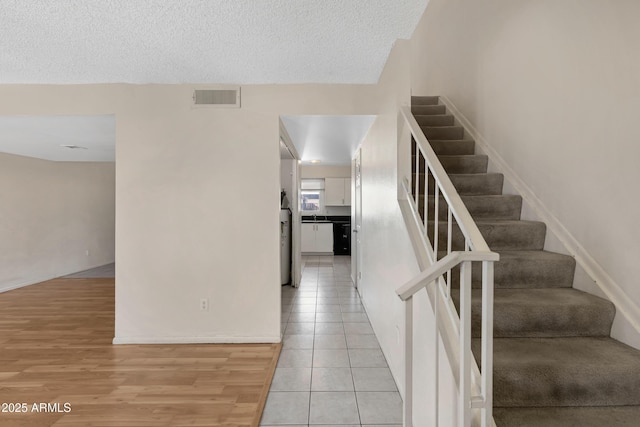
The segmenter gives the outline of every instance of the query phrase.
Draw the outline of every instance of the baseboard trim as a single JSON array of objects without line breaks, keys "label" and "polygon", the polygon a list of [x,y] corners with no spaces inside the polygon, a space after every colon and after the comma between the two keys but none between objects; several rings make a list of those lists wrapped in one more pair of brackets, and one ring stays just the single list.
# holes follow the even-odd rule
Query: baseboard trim
[{"label": "baseboard trim", "polygon": [[115,345],[151,344],[272,344],[281,342],[281,336],[273,337],[226,337],[221,337],[115,337],[112,342]]},{"label": "baseboard trim", "polygon": [[76,270],[64,273],[53,275],[54,276],[49,275],[36,278],[29,279],[28,281],[23,281],[16,283],[0,284],[0,293],[1,293],[13,290],[32,285],[59,278],[63,278],[68,275],[95,268],[115,262],[115,261],[104,262],[94,266],[89,266],[80,270]]},{"label": "baseboard trim", "polygon": [[0,293],[6,292],[17,289],[40,283],[54,279],[59,277],[57,276],[50,277],[49,275],[44,277],[31,279],[29,281],[5,285],[0,285]]},{"label": "baseboard trim", "polygon": [[[493,164],[504,176],[534,211],[542,221],[546,223],[548,230],[556,236],[566,249],[567,253],[573,256],[577,262],[600,288],[614,305],[619,313],[623,315],[631,327],[640,335],[640,307],[630,300],[625,291],[618,285],[577,240],[551,212],[535,194],[532,190],[506,162],[471,123],[455,106],[451,101],[444,96],[440,96],[440,100],[455,117],[468,134],[474,138],[476,142],[489,158]],[[637,345],[637,341],[616,332],[615,327],[612,331],[612,337],[631,345]]]}]

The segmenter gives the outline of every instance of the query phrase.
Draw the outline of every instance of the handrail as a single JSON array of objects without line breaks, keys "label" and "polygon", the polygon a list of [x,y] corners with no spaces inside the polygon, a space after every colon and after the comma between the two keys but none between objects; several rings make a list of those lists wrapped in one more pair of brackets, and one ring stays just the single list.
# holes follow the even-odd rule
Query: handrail
[{"label": "handrail", "polygon": [[412,113],[409,106],[401,106],[400,109],[402,115],[408,124],[412,134],[419,148],[425,154],[425,160],[428,164],[441,189],[442,194],[450,207],[453,215],[456,219],[463,234],[468,237],[471,243],[471,248],[476,251],[491,252],[485,240],[471,216],[441,163],[437,159],[436,155]]},{"label": "handrail", "polygon": [[430,283],[436,280],[450,270],[463,262],[482,261],[499,261],[499,254],[493,252],[467,251],[469,252],[455,251],[442,258],[398,289],[396,291],[401,300],[405,301],[419,291],[423,289]]},{"label": "handrail", "polygon": [[[492,409],[493,341],[493,292],[494,282],[493,263],[499,260],[499,254],[491,251],[447,174],[413,115],[409,106],[402,106],[399,111],[415,142],[415,158],[414,193],[405,175],[401,180],[402,193],[398,196],[402,207],[408,205],[411,211],[403,210],[417,255],[429,258],[428,267],[395,291],[405,304],[405,378],[404,427],[412,427],[413,390],[413,296],[422,289],[427,289],[435,316],[435,351],[436,369],[434,377],[436,383],[434,425],[438,426],[439,340],[441,336],[452,367],[456,367],[459,397],[458,410],[458,426],[469,427],[473,421],[479,421],[482,427],[493,426]],[[473,262],[481,262],[482,268],[481,371],[477,366],[471,348],[471,268]],[[439,211],[440,195],[447,204],[446,233],[446,255],[438,261],[440,228]],[[460,299],[458,313],[451,299],[451,270],[460,265]],[[433,243],[428,236],[429,215],[429,173],[434,181]],[[465,241],[463,250],[453,251],[453,217],[456,221]],[[424,188],[420,188],[421,160],[424,160]],[[419,200],[423,196],[424,214],[421,219]],[[432,283],[440,292],[428,292]],[[400,154],[398,168],[402,175]],[[472,409],[480,409],[480,413],[472,413]]]}]

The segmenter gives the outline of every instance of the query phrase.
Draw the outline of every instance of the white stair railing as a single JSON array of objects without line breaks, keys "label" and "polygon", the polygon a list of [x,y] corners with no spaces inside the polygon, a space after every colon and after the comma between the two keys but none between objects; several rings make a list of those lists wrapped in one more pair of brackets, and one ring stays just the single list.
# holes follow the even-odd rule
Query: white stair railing
[{"label": "white stair railing", "polygon": [[[412,151],[415,156],[414,169],[411,173],[411,182],[403,175],[399,201],[408,203],[410,214],[404,216],[415,245],[417,241],[419,253],[426,253],[428,259],[427,268],[395,292],[405,303],[405,378],[404,423],[405,427],[413,426],[413,296],[422,289],[427,289],[435,316],[436,348],[436,367],[433,376],[436,385],[434,422],[437,427],[439,406],[438,393],[439,376],[438,343],[441,337],[458,385],[458,426],[469,427],[474,419],[483,427],[493,426],[492,411],[493,341],[493,263],[499,260],[499,255],[491,251],[413,115],[409,106],[403,106],[400,110],[403,126],[409,129],[412,139]],[[472,262],[481,262],[482,277],[481,366],[480,370],[471,351],[471,301]],[[460,266],[460,290],[459,311],[457,312],[451,297],[452,270]],[[444,223],[439,217],[441,201],[447,204],[446,228],[441,230]],[[440,250],[443,236],[446,240],[446,254]],[[433,199],[433,212],[430,216],[429,196]],[[463,246],[456,251],[452,250],[455,244]],[[402,162],[399,156],[399,171]]]}]

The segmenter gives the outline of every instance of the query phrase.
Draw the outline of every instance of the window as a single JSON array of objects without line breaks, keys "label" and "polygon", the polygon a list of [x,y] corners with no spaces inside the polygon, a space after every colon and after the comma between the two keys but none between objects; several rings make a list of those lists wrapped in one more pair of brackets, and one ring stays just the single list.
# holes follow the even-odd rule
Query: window
[{"label": "window", "polygon": [[315,214],[323,212],[324,208],[324,179],[301,179],[301,211],[303,212]]},{"label": "window", "polygon": [[304,212],[312,212],[317,213],[321,211],[321,190],[301,190],[301,210]]}]

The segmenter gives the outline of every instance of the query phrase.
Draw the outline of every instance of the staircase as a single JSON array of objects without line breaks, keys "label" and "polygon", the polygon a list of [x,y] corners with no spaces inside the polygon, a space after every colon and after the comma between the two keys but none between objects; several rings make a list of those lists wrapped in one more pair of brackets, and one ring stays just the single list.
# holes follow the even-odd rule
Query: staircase
[{"label": "staircase", "polygon": [[[520,219],[522,200],[520,196],[502,194],[503,174],[487,173],[487,156],[475,154],[474,141],[466,137],[464,130],[438,101],[438,97],[412,97],[412,112],[452,181],[490,248],[500,254],[500,261],[495,264],[494,344],[494,419],[498,427],[607,426],[640,426],[640,352],[609,337],[616,308],[608,301],[572,288],[575,265],[573,257],[544,250],[546,227],[544,223]],[[473,270],[474,295],[472,301],[472,317],[473,351],[479,362],[480,300],[480,270]],[[464,245],[461,234],[453,232],[453,251]],[[430,215],[434,214],[435,200],[431,191],[427,205]],[[439,218],[446,218],[446,203],[439,203]],[[439,232],[439,241],[446,241],[446,220]],[[424,215],[424,200],[420,204],[420,214]],[[423,173],[420,177],[422,189],[426,178]],[[423,159],[418,167],[424,172]],[[453,283],[458,282],[455,271]]]}]

